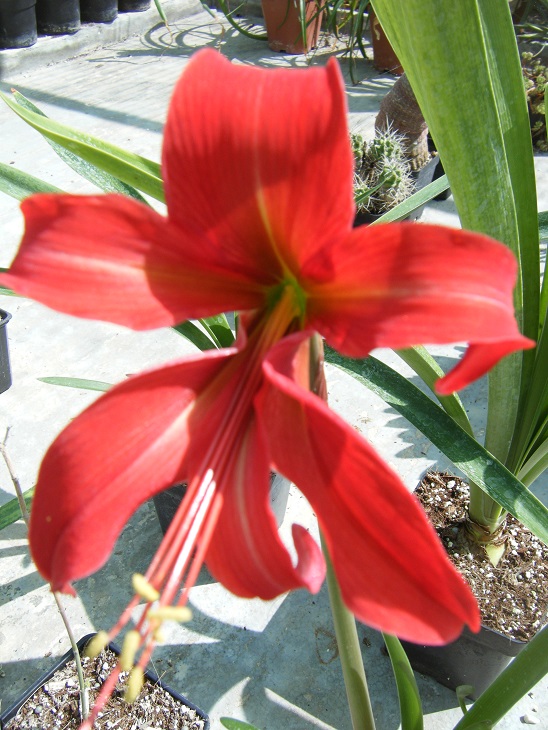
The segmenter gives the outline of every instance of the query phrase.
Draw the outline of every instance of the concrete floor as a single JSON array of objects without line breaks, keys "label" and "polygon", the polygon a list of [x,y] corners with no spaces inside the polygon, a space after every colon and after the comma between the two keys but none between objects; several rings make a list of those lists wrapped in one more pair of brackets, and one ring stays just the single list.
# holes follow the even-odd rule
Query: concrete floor
[{"label": "concrete floor", "polygon": [[[300,591],[271,602],[237,600],[204,573],[192,594],[193,622],[186,627],[171,626],[165,644],[154,655],[155,670],[171,685],[208,712],[216,729],[223,714],[245,720],[265,729],[351,728],[325,588],[316,597]],[[303,66],[305,59],[271,53],[265,44],[242,37],[194,3],[169,0],[164,3],[171,23],[172,39],[152,10],[139,16],[121,18],[111,26],[89,26],[70,38],[43,38],[33,50],[0,53],[1,89],[16,87],[54,118],[158,160],[163,122],[172,87],[192,51],[212,45],[239,62],[271,66]],[[9,426],[8,451],[24,490],[32,487],[44,450],[65,424],[97,396],[93,393],[55,387],[37,381],[39,377],[62,375],[117,382],[129,374],[191,352],[193,347],[171,330],[137,334],[108,324],[81,321],[50,312],[29,300],[0,296],[0,306],[13,314],[9,332],[14,386],[0,397],[0,438]],[[0,532],[0,695],[4,709],[67,648],[67,639],[48,590],[29,559],[23,522],[18,522]],[[412,489],[428,466],[449,467],[447,460],[409,423],[341,372],[328,368],[330,405],[363,433]],[[64,601],[77,636],[113,624],[130,595],[129,577],[135,571],[143,573],[162,536],[152,505],[145,504],[126,527],[108,564],[94,576],[77,584],[78,598]],[[0,160],[43,178],[67,191],[82,192],[93,189],[55,157],[48,145],[7,108],[0,108]],[[377,633],[360,624],[359,628],[378,730],[396,730],[399,726],[397,699],[389,661],[380,651],[382,640]],[[360,84],[347,86],[351,128],[371,131],[376,110],[394,79],[376,74],[367,62],[359,62]],[[450,730],[461,716],[454,693],[418,675],[427,730]],[[2,195],[0,201],[2,228],[0,266],[9,266],[23,229],[17,201]],[[520,717],[538,707],[539,727],[548,727],[548,679],[544,679],[497,727],[509,729],[520,727]],[[485,412],[485,382],[479,382],[465,391],[462,399],[480,433]],[[282,533],[297,521],[315,531],[315,521],[303,497],[294,489]],[[452,198],[428,207],[423,219],[458,226]],[[548,156],[537,156],[540,210],[548,209]],[[0,462],[0,505],[13,497],[13,490],[6,467]],[[341,48],[327,39],[311,61],[322,64],[330,54],[341,55]],[[436,353],[448,363],[459,356],[459,348],[438,348]],[[548,504],[548,486],[546,478],[535,490]],[[407,372],[391,352],[379,356]]]}]

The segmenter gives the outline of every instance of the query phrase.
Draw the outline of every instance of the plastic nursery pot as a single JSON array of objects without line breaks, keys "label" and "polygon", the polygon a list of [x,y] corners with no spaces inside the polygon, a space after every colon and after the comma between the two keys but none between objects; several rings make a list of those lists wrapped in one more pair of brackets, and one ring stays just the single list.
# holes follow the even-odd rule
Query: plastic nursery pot
[{"label": "plastic nursery pot", "polygon": [[[168,489],[155,495],[153,498],[154,505],[163,534],[165,534],[187,490],[187,485],[184,483],[179,483]],[[277,473],[271,472],[270,479],[270,504],[277,521],[278,527],[282,524],[285,514],[289,495],[290,481]]]},{"label": "plastic nursery pot", "polygon": [[0,310],[0,393],[2,393],[11,387],[12,381],[7,334],[7,325],[11,318],[11,314],[3,310]]},{"label": "plastic nursery pot", "polygon": [[404,72],[399,60],[387,38],[383,29],[371,6],[369,6],[368,13],[369,17],[371,40],[373,48],[373,62],[376,69],[380,71],[387,71],[400,77]]},{"label": "plastic nursery pot", "polygon": [[313,0],[306,0],[305,4],[306,36],[306,48],[304,43],[299,12],[300,4],[299,0],[261,0],[262,9],[266,27],[269,47],[275,51],[285,52],[289,54],[301,54],[307,52],[316,47],[318,42],[323,14],[319,1]]},{"label": "plastic nursery pot", "polygon": [[72,34],[77,32],[81,28],[80,15],[79,0],[36,0],[36,12],[38,32],[44,34],[52,35],[63,34]]},{"label": "plastic nursery pot", "polygon": [[36,0],[0,0],[0,49],[21,48],[27,47],[32,45],[37,41],[36,4]]},{"label": "plastic nursery pot", "polygon": [[[434,173],[432,180],[433,181],[437,180],[445,174],[445,171],[442,163],[441,158],[435,168]],[[449,188],[435,197],[434,200],[437,201],[447,200],[451,195],[451,189]],[[436,147],[434,143],[432,138],[428,134],[428,148],[431,153],[436,151]]]},{"label": "plastic nursery pot", "polygon": [[471,697],[475,699],[486,690],[511,661],[526,646],[526,642],[519,641],[505,636],[482,625],[479,633],[475,634],[466,629],[456,641],[444,646],[433,647],[419,645],[404,641],[401,641],[413,668],[417,671],[431,677],[444,686],[454,689],[461,685],[471,685],[474,689]]},{"label": "plastic nursery pot", "polygon": [[80,10],[81,22],[92,23],[109,23],[115,20],[118,14],[118,0],[80,0]]},{"label": "plastic nursery pot", "polygon": [[118,0],[118,8],[119,12],[140,12],[145,11],[149,9],[151,5],[151,0]]},{"label": "plastic nursery pot", "polygon": [[[72,648],[55,663],[53,667],[26,690],[16,702],[0,715],[0,730],[9,730],[9,723],[17,714],[19,710],[41,687],[54,677],[55,673],[64,667],[73,657]],[[170,695],[175,701],[191,711],[196,720],[201,721],[199,726],[197,721],[192,727],[199,727],[203,730],[209,730],[210,726],[208,715],[184,697],[162,682],[153,671],[145,671],[145,677],[151,682],[159,686],[162,690]],[[39,719],[40,727],[53,727],[55,717],[45,717],[41,715]],[[80,652],[95,634],[88,634],[78,641],[77,645]],[[120,655],[120,650],[116,644],[109,643],[108,647],[113,653]]]}]

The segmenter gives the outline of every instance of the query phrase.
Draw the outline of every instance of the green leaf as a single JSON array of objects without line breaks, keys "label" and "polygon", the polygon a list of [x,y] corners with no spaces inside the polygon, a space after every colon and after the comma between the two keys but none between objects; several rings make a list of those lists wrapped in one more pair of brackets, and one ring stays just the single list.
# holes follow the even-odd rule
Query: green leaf
[{"label": "green leaf", "polygon": [[44,377],[38,378],[39,381],[49,384],[72,388],[105,392],[112,388],[113,384],[100,381],[76,378],[64,377],[60,376],[58,377],[52,376],[54,377]]},{"label": "green leaf", "polygon": [[32,194],[39,193],[61,193],[63,191],[56,187],[27,173],[0,162],[0,191],[20,201]]},{"label": "green leaf", "polygon": [[502,717],[544,677],[548,671],[548,625],[536,635],[521,651],[518,655],[499,676],[482,694],[456,726],[453,730],[468,730],[481,727],[489,728],[494,726]]},{"label": "green leaf", "polygon": [[223,726],[229,730],[259,730],[257,727],[246,722],[241,721],[225,717],[221,717],[220,721]]},{"label": "green leaf", "polygon": [[[128,185],[117,178],[104,172],[95,165],[87,162],[77,155],[67,150],[59,144],[50,139],[46,138],[47,141],[60,158],[76,172],[96,186],[108,193],[119,193],[133,198],[143,203],[148,204],[147,202],[134,187]],[[42,111],[23,95],[18,92],[14,91],[13,98],[24,108],[47,119],[47,117]]]},{"label": "green leaf", "polygon": [[351,360],[340,355],[327,346],[324,351],[326,361],[343,369],[379,396],[415,426],[469,478],[493,499],[530,529],[548,545],[548,509],[512,474],[424,393],[393,369],[371,356],[364,360]]},{"label": "green leaf", "polygon": [[217,342],[213,340],[196,325],[191,321],[189,320],[172,327],[176,332],[184,337],[196,346],[199,350],[204,351],[217,348]]},{"label": "green leaf", "polygon": [[221,314],[202,319],[199,321],[216,342],[220,348],[233,346],[235,338],[225,315]]},{"label": "green leaf", "polygon": [[159,164],[87,134],[78,131],[35,113],[26,109],[5,94],[0,93],[0,97],[16,114],[48,139],[53,141],[76,155],[126,183],[160,201],[165,201],[160,168]]},{"label": "green leaf", "polygon": [[455,393],[448,396],[439,396],[435,391],[434,387],[437,380],[445,375],[445,373],[435,360],[425,348],[420,346],[395,351],[398,356],[411,367],[429,388],[438,400],[446,412],[466,431],[473,436],[473,431],[467,415],[459,396]]},{"label": "green leaf", "polygon": [[431,200],[441,193],[449,188],[449,184],[446,174],[439,178],[415,193],[405,200],[381,216],[371,225],[399,221],[404,219],[415,210]]},{"label": "green leaf", "polygon": [[[22,518],[20,506],[17,498],[14,498],[0,507],[0,530],[1,530]],[[28,508],[30,508],[34,491],[34,487],[22,493]]]},{"label": "green leaf", "polygon": [[422,730],[424,726],[422,707],[419,692],[414,673],[402,645],[397,637],[382,633],[383,637],[392,665],[397,687],[401,718],[401,730]]}]

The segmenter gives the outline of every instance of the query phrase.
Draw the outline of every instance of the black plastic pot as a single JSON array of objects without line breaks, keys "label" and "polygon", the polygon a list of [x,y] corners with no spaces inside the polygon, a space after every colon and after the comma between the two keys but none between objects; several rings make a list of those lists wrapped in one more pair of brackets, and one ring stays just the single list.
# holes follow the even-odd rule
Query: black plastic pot
[{"label": "black plastic pot", "polygon": [[79,0],[36,0],[36,13],[38,32],[44,34],[52,35],[63,34],[72,34],[77,32],[81,28]]},{"label": "black plastic pot", "polygon": [[7,334],[7,325],[11,318],[11,314],[3,310],[0,310],[0,393],[2,393],[11,387],[12,381]]},{"label": "black plastic pot", "polygon": [[[168,489],[155,495],[153,498],[154,505],[163,534],[165,534],[186,492],[188,486],[184,483],[179,483]],[[289,493],[290,483],[286,478],[271,471],[271,483],[270,502],[277,521],[278,527],[282,524],[286,511]]]},{"label": "black plastic pot", "polygon": [[118,0],[118,6],[119,12],[140,12],[145,11],[149,9],[151,4],[151,0]]},{"label": "black plastic pot", "polygon": [[118,14],[118,0],[80,0],[80,18],[82,23],[109,23],[115,20]]},{"label": "black plastic pot", "polygon": [[[433,181],[437,180],[445,174],[445,171],[441,159],[440,159],[436,167],[434,172]],[[449,188],[435,197],[434,200],[438,201],[447,200],[451,195],[451,189]],[[436,151],[436,147],[434,143],[432,138],[428,134],[428,148],[430,152]]]},{"label": "black plastic pot", "polygon": [[35,11],[36,0],[0,0],[0,49],[19,48],[27,47],[32,45],[36,42],[37,36],[36,9]]},{"label": "black plastic pot", "polygon": [[[0,716],[0,730],[4,729],[9,721],[13,719],[19,710],[23,705],[31,697],[47,682],[51,679],[56,672],[64,667],[73,657],[73,653],[70,649],[64,656],[60,658],[52,668],[25,691],[21,697],[3,713]],[[152,682],[160,686],[164,691],[168,693],[178,702],[188,707],[193,710],[199,718],[203,720],[204,726],[204,730],[209,730],[210,726],[208,715],[202,710],[171,688],[163,683],[153,671],[146,671],[145,676]],[[84,646],[96,635],[92,633],[85,636],[76,643],[80,652],[80,654]],[[119,656],[120,650],[116,644],[109,643],[109,649]]]},{"label": "black plastic pot", "polygon": [[433,678],[443,685],[453,689],[461,685],[470,685],[475,689],[470,696],[475,699],[486,690],[510,662],[525,647],[527,643],[512,639],[482,625],[479,634],[474,634],[466,628],[457,640],[445,646],[436,647],[419,645],[404,641],[402,643],[412,666],[415,670]]}]

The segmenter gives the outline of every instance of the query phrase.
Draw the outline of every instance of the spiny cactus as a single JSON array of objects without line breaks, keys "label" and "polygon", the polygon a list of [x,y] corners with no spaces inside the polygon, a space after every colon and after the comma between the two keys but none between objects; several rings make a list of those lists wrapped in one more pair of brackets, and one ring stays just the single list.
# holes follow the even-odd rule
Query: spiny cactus
[{"label": "spiny cactus", "polygon": [[537,149],[544,152],[548,152],[548,143],[545,110],[545,93],[548,76],[548,68],[545,66],[529,52],[524,52],[521,57],[522,61],[522,68],[527,100],[531,118],[531,128],[533,143]]},{"label": "spiny cactus", "polygon": [[358,211],[367,211],[371,213],[384,213],[407,198],[414,191],[414,182],[411,175],[410,165],[406,159],[402,142],[402,137],[390,129],[379,132],[368,144],[359,134],[351,134],[351,144],[355,160],[354,189],[356,203]]}]

